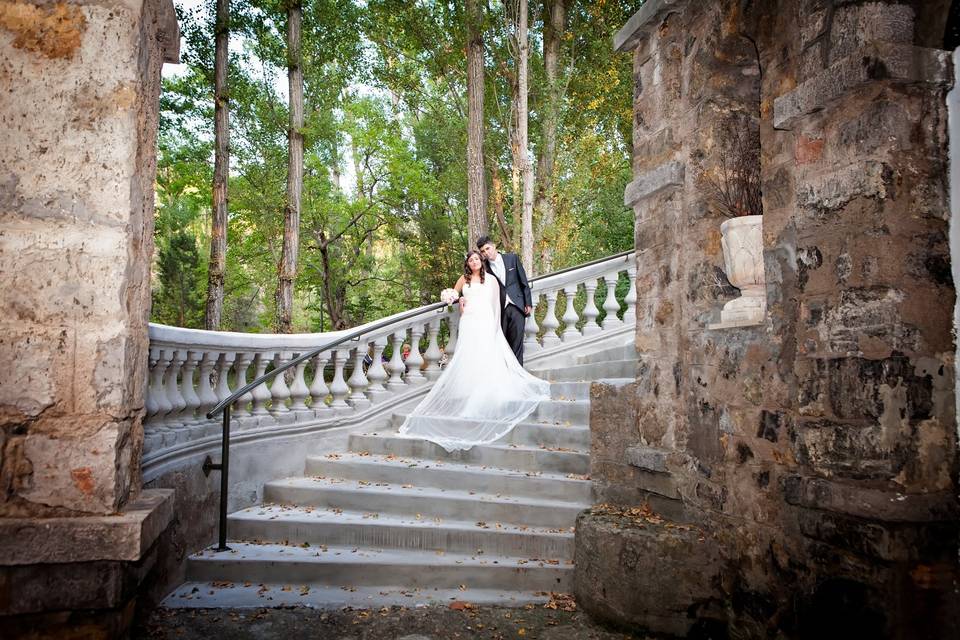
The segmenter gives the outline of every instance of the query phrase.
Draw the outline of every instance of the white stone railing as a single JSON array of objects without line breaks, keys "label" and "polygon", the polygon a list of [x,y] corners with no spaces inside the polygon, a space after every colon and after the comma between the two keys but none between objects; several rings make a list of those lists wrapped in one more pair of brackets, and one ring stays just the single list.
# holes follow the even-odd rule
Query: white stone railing
[{"label": "white stone railing", "polygon": [[[323,426],[359,421],[423,394],[440,374],[443,347],[448,358],[455,353],[459,312],[455,307],[430,310],[385,326],[379,319],[380,328],[320,355],[267,384],[260,385],[233,406],[232,424],[234,433],[266,429],[278,433],[289,431],[289,427]],[[183,448],[193,450],[219,442],[221,420],[205,418],[206,412],[241,386],[279,365],[349,333],[345,331],[308,334],[254,334],[206,331],[151,324],[149,373],[145,423],[144,460],[145,478],[150,465]],[[525,330],[525,362],[529,362],[635,326],[636,266],[632,252],[536,279],[530,285],[540,313],[530,315]],[[610,293],[624,275],[630,283],[623,305]],[[606,314],[601,323],[595,297],[598,290],[608,291],[601,307]],[[579,312],[573,304],[579,290],[583,291],[586,303]],[[402,358],[402,345],[411,347],[406,360]],[[534,318],[545,310],[539,326]],[[562,292],[563,309],[556,308]],[[391,355],[386,362],[382,357],[386,351]]]}]

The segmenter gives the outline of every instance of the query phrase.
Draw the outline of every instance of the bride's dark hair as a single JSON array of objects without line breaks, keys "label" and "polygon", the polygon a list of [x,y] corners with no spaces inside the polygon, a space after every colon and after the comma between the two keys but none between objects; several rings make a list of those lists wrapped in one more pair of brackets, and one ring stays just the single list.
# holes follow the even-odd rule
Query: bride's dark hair
[{"label": "bride's dark hair", "polygon": [[485,283],[485,265],[486,261],[481,253],[476,250],[471,250],[466,253],[463,267],[466,283],[469,285],[471,281],[473,273],[468,263],[472,255],[476,255],[481,259],[480,277],[481,283]]}]

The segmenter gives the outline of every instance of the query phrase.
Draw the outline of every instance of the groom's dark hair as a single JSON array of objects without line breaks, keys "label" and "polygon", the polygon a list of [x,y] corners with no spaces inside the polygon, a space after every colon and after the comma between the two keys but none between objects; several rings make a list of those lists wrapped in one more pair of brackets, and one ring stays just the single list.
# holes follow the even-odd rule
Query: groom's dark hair
[{"label": "groom's dark hair", "polygon": [[478,238],[476,243],[477,249],[482,249],[483,246],[489,243],[494,244],[492,239],[487,235],[483,235]]}]

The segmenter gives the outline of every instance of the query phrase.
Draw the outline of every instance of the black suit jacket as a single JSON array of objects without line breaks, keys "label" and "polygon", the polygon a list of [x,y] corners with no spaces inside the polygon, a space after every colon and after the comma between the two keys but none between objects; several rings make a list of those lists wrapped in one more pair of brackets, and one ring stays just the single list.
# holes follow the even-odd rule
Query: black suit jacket
[{"label": "black suit jacket", "polygon": [[[526,273],[518,256],[513,253],[501,253],[505,269],[505,282],[498,281],[500,285],[500,297],[501,307],[505,307],[507,295],[523,313],[523,306],[533,306],[532,295]],[[486,271],[496,277],[489,262],[486,262]]]}]

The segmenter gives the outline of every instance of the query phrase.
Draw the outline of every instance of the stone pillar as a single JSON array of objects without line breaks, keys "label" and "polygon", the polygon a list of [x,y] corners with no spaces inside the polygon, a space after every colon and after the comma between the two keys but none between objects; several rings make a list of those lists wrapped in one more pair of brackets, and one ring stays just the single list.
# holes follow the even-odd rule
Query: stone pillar
[{"label": "stone pillar", "polygon": [[[591,477],[603,507],[581,515],[577,526],[575,590],[584,609],[601,617],[668,634],[760,637],[778,628],[786,637],[847,637],[936,638],[948,636],[960,618],[957,594],[958,470],[952,317],[955,295],[947,230],[947,119],[945,95],[953,80],[948,53],[934,49],[948,3],[847,0],[772,0],[768,2],[648,0],[614,40],[615,48],[634,54],[634,178],[624,197],[636,212],[638,271],[637,345],[640,361],[637,383],[618,388],[596,385],[591,391]],[[726,279],[719,239],[720,217],[703,188],[702,178],[715,167],[718,135],[729,116],[759,132],[767,317],[755,327],[718,328],[711,317],[735,292]],[[685,558],[702,569],[689,589],[677,588]],[[680,567],[663,573],[662,560]]]},{"label": "stone pillar", "polygon": [[[3,578],[17,583],[16,593],[0,605],[0,614],[27,614],[54,609],[126,607],[129,593],[122,588],[104,596],[67,597],[49,585],[64,584],[75,592],[84,591],[82,580],[105,581],[108,570],[126,561],[142,563],[145,553],[170,519],[170,491],[140,493],[140,463],[148,349],[156,141],[161,64],[177,60],[179,33],[171,0],[74,1],[68,2],[0,0],[0,152],[0,298],[4,312],[0,318],[0,497],[0,538],[11,543],[0,545]],[[82,582],[50,579],[60,566]],[[37,530],[37,545],[12,532]],[[137,584],[127,572],[123,585]]]}]

